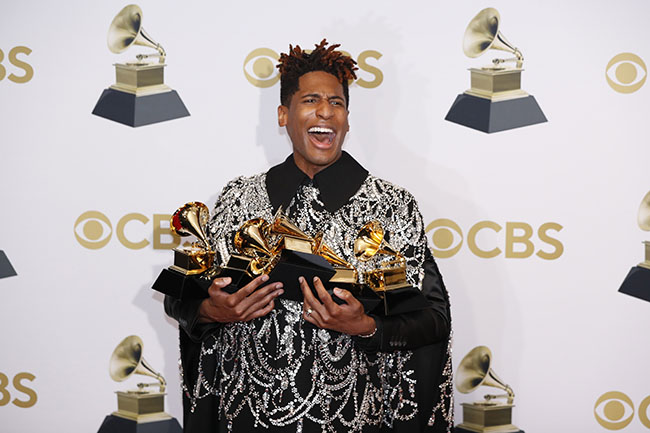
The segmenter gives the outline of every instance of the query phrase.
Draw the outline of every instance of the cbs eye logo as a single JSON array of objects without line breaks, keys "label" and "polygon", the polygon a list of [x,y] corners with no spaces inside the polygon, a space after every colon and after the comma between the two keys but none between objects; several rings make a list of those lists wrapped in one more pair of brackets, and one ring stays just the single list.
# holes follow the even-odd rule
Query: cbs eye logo
[{"label": "cbs eye logo", "polygon": [[647,77],[647,67],[643,60],[637,55],[630,53],[620,53],[612,58],[607,65],[606,70],[606,78],[609,85],[616,91],[620,93],[627,94],[635,92],[643,86]]},{"label": "cbs eye logo", "polygon": [[[634,404],[630,398],[624,393],[616,391],[612,391],[606,393],[599,397],[594,406],[594,414],[597,422],[603,427],[609,430],[620,430],[628,426],[632,421],[634,417]],[[647,396],[640,404],[638,408],[638,416],[640,421],[646,428],[650,429],[650,420],[648,416],[648,408],[650,405],[650,396]]]},{"label": "cbs eye logo", "polygon": [[[539,257],[546,260],[556,260],[563,254],[564,248],[562,243],[557,239],[550,236],[549,232],[558,232],[564,229],[562,225],[552,222],[544,223],[537,228],[537,240],[533,240],[535,231],[530,224],[523,222],[506,222],[504,238],[497,236],[503,229],[501,225],[493,221],[481,221],[470,227],[465,238],[461,228],[457,223],[449,219],[441,218],[433,221],[426,226],[425,232],[431,233],[433,255],[437,258],[449,258],[457,254],[466,241],[467,246],[474,255],[483,258],[491,258],[501,255],[503,251],[498,245],[505,246],[505,258],[530,258],[534,253]],[[543,247],[538,247],[539,243],[544,243]]]},{"label": "cbs eye logo", "polygon": [[[20,84],[29,82],[33,78],[34,70],[31,65],[18,58],[19,54],[29,55],[33,51],[29,48],[24,46],[16,46],[9,51],[8,56],[8,63],[15,67],[23,70],[24,71],[22,75],[17,75],[12,72],[7,77],[9,81]],[[7,67],[5,62],[5,54],[1,48],[0,51],[0,82],[7,76]]]},{"label": "cbs eye logo", "polygon": [[[102,213],[98,211],[87,211],[78,217],[74,225],[74,236],[83,247],[94,250],[104,248],[111,239],[114,231],[120,243],[127,248],[135,250],[143,249],[150,244],[149,240],[136,233],[144,228],[137,225],[146,226],[151,219],[140,213],[129,213],[120,218],[114,230],[111,221]],[[170,214],[153,214],[153,249],[172,249],[180,244],[180,237],[172,232],[169,226]],[[168,239],[166,243],[164,237]]]},{"label": "cbs eye logo", "polygon": [[[254,50],[245,57],[243,68],[244,74],[247,80],[256,87],[267,88],[276,84],[280,79],[279,72],[275,66],[280,58],[279,54],[273,50],[268,48],[259,48]],[[383,55],[376,50],[367,50],[360,53],[356,59],[359,70],[358,72],[359,78],[354,82],[363,88],[377,88],[383,81],[383,74],[381,70],[367,61],[371,58],[378,61]],[[341,50],[339,51],[345,55],[352,56],[348,52]],[[373,77],[371,80],[365,79]],[[311,50],[305,50],[307,53]]]}]

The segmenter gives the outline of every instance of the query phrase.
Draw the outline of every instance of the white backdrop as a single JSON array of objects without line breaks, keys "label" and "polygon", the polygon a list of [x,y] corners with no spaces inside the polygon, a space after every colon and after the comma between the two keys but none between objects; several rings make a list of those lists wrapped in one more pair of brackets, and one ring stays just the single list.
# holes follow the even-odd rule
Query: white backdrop
[{"label": "white backdrop", "polygon": [[[116,406],[115,391],[134,385],[113,383],[107,372],[108,358],[117,343],[130,333],[143,337],[146,357],[169,381],[168,412],[181,419],[176,323],[163,315],[162,296],[149,289],[161,269],[171,264],[172,252],[154,247],[154,215],[169,214],[186,201],[199,200],[212,206],[223,185],[235,175],[261,173],[290,153],[288,137],[275,121],[280,85],[258,88],[246,80],[244,58],[258,47],[285,53],[290,42],[308,49],[325,37],[356,57],[370,50],[379,52],[358,75],[368,82],[383,76],[381,85],[369,88],[354,84],[350,91],[350,130],[345,148],[372,173],[406,187],[417,197],[427,224],[444,217],[461,228],[453,240],[462,244],[457,254],[437,260],[452,298],[455,364],[475,345],[491,347],[495,371],[516,390],[514,423],[529,433],[554,431],[605,432],[594,413],[596,401],[606,392],[621,391],[633,401],[623,418],[634,417],[625,432],[647,431],[636,410],[650,391],[646,330],[650,327],[648,303],[616,292],[628,271],[644,258],[641,241],[650,239],[636,224],[637,207],[650,188],[647,124],[650,111],[650,84],[630,94],[619,93],[606,82],[606,65],[617,53],[630,52],[650,63],[649,3],[641,1],[458,2],[299,2],[181,2],[141,0],[145,28],[168,52],[165,82],[178,91],[192,116],[134,129],[90,114],[102,90],[114,82],[114,64],[151,50],[137,47],[117,56],[106,48],[106,34],[111,20],[126,3],[117,1],[52,3],[27,0],[0,5],[0,138],[2,153],[0,159],[0,246],[19,275],[0,279],[0,423],[2,432],[93,432]],[[550,122],[489,135],[443,120],[455,97],[470,86],[467,68],[481,66],[504,53],[492,52],[476,60],[465,57],[460,46],[466,25],[478,11],[489,5],[500,10],[503,34],[525,54],[522,88],[534,95]],[[534,250],[554,254],[555,259],[506,257],[508,222],[530,225]],[[109,222],[99,240],[111,236],[106,246],[89,250],[78,241],[86,222],[76,220],[87,211],[100,211]],[[479,258],[468,246],[470,228],[485,220],[503,227],[502,231],[480,230],[475,242],[482,250],[502,249],[495,258]],[[470,395],[457,395],[457,422],[461,421],[459,402],[479,400],[485,389]],[[538,229],[547,222],[557,225],[544,233],[555,241],[538,237]],[[21,61],[34,71],[25,83],[11,81],[26,74]],[[135,216],[119,234],[119,219],[135,212]],[[9,56],[13,47],[27,47],[31,54]],[[139,250],[123,245],[145,239],[150,243]],[[514,242],[514,251],[523,251],[526,245]],[[647,73],[639,67],[637,81]]]}]

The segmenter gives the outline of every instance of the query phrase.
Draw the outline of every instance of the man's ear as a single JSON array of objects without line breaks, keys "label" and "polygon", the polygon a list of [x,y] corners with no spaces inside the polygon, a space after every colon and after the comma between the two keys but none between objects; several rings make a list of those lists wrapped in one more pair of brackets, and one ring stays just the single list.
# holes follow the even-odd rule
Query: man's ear
[{"label": "man's ear", "polygon": [[288,111],[288,107],[284,106],[285,105],[282,105],[278,106],[278,124],[280,127],[284,127],[287,125]]}]

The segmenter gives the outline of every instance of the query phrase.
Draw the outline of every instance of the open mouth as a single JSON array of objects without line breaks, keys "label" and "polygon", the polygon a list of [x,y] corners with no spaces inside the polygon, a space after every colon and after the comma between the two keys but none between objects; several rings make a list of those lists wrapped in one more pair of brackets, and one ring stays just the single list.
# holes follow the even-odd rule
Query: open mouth
[{"label": "open mouth", "polygon": [[327,146],[331,145],[333,141],[336,136],[336,132],[332,129],[327,127],[312,127],[308,129],[309,135],[316,144]]}]

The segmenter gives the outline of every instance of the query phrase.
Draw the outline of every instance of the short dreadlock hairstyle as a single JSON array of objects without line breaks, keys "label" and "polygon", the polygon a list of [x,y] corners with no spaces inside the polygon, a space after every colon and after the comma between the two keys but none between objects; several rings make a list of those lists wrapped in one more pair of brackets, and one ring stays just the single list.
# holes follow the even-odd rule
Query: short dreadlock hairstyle
[{"label": "short dreadlock hairstyle", "polygon": [[304,74],[315,71],[324,71],[336,77],[342,85],[347,107],[349,106],[348,80],[356,79],[356,62],[350,57],[336,50],[341,44],[335,44],[327,47],[328,43],[324,38],[320,43],[315,45],[315,49],[309,53],[305,52],[297,44],[295,47],[289,46],[289,54],[281,53],[278,66],[281,77],[281,87],[280,94],[281,104],[288,107],[292,96],[299,90],[299,78]]}]

